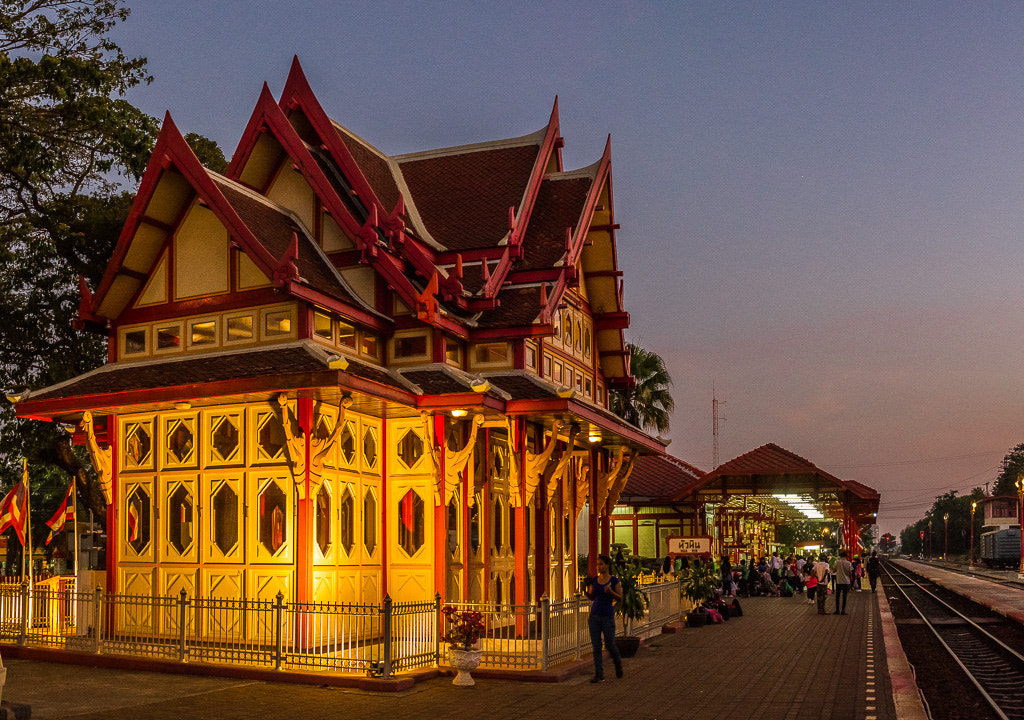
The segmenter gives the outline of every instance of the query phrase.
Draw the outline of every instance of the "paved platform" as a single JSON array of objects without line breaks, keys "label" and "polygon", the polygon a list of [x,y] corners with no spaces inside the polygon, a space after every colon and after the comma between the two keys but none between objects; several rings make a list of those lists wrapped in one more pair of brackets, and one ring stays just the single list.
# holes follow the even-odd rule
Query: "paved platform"
[{"label": "paved platform", "polygon": [[1015,590],[983,577],[977,577],[947,570],[938,565],[901,559],[893,562],[925,577],[939,585],[947,588],[981,605],[1018,623],[1024,625],[1024,590]]},{"label": "paved platform", "polygon": [[72,718],[87,720],[210,718],[220,720],[243,720],[271,717],[333,718],[346,716],[403,719],[563,718],[629,714],[631,720],[690,718],[733,720],[740,718],[898,720],[915,717],[899,699],[901,691],[914,694],[898,671],[891,680],[886,655],[901,654],[887,645],[889,630],[895,635],[882,594],[850,593],[847,616],[821,615],[801,597],[741,599],[746,614],[723,624],[665,634],[647,641],[636,657],[625,661],[625,678],[592,685],[588,669],[559,683],[529,683],[483,678],[472,688],[457,688],[444,676],[418,682],[405,691],[377,693],[356,689],[186,675],[173,675],[3,658],[8,670],[4,700],[31,704],[33,719]]}]

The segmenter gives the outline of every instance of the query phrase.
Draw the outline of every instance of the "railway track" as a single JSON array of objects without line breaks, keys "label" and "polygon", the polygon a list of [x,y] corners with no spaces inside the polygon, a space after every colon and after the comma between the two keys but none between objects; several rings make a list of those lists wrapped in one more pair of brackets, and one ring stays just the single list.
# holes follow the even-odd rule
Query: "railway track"
[{"label": "railway track", "polygon": [[1024,655],[1002,642],[978,624],[943,600],[933,590],[935,586],[927,581],[914,578],[901,568],[886,562],[883,567],[889,578],[893,589],[900,593],[938,640],[998,717],[1007,720],[1024,720]]}]

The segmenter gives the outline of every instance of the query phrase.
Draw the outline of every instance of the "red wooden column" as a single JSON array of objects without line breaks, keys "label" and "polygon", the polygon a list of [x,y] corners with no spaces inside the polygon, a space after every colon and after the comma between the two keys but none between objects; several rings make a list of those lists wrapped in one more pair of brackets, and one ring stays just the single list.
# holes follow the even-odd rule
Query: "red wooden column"
[{"label": "red wooden column", "polygon": [[303,433],[305,458],[304,463],[305,470],[303,478],[296,478],[296,482],[303,483],[305,490],[303,494],[306,498],[297,500],[296,542],[296,565],[294,599],[297,603],[313,602],[313,584],[315,523],[315,498],[310,497],[311,487],[309,474],[310,470],[310,441],[313,430],[313,398],[299,397],[296,404],[296,417]]},{"label": "red wooden column", "polygon": [[[107,546],[106,551],[106,576],[105,580],[106,592],[112,594],[117,592],[117,575],[119,546],[123,533],[119,523],[120,516],[119,507],[119,501],[122,490],[119,480],[119,453],[116,415],[107,415],[107,421],[106,438],[111,452],[111,500],[106,509]],[[86,590],[92,591],[93,587]],[[94,412],[94,423],[96,418]]]},{"label": "red wooden column", "polygon": [[588,574],[595,577],[597,573],[598,537],[598,523],[599,511],[596,507],[596,478],[598,470],[596,449],[590,448],[588,455],[588,460],[590,469],[589,476],[589,506],[588,529]]},{"label": "red wooden column", "polygon": [[425,442],[432,444],[438,465],[436,469],[437,475],[434,479],[437,495],[439,499],[434,508],[434,585],[435,593],[440,594],[443,602],[448,601],[446,584],[447,562],[447,508],[444,495],[444,480],[445,476],[444,459],[444,416],[432,415],[426,423],[428,437],[424,438]]},{"label": "red wooden column", "polygon": [[515,442],[514,449],[510,447],[510,456],[517,462],[520,481],[518,505],[513,507],[515,533],[514,554],[514,574],[516,578],[514,604],[521,605],[529,602],[527,591],[529,573],[528,562],[529,539],[526,532],[526,514],[529,510],[525,503],[525,480],[526,476],[525,457],[526,440],[525,435],[526,423],[515,418],[512,422],[512,433],[509,438],[510,446]]}]

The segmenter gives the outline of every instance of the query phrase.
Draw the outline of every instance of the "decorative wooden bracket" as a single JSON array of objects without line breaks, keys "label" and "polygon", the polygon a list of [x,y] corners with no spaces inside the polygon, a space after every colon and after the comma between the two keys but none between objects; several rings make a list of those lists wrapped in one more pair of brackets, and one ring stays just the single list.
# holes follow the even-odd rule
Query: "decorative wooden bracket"
[{"label": "decorative wooden bracket", "polygon": [[79,426],[85,434],[89,453],[94,467],[97,473],[102,491],[107,505],[112,503],[112,447],[100,448],[95,433],[92,412],[87,410],[84,414]]},{"label": "decorative wooden bracket", "polygon": [[305,443],[306,429],[300,426],[300,435],[295,435],[292,429],[289,410],[289,404],[286,394],[282,393],[277,396],[276,401],[279,407],[280,419],[286,439],[286,446],[289,458],[289,464],[300,502],[306,499],[306,473],[307,467],[306,462]]},{"label": "decorative wooden bracket", "polygon": [[514,441],[516,437],[515,431],[517,424],[515,420],[510,416],[506,416],[505,419],[507,431],[509,455],[508,486],[511,507],[520,507],[522,504],[520,467]]},{"label": "decorative wooden bracket", "polygon": [[633,470],[638,453],[635,452],[630,454],[629,458],[624,470],[617,477],[609,492],[608,503],[608,513],[610,514],[612,510],[617,503]]},{"label": "decorative wooden bracket", "polygon": [[[445,446],[444,486],[446,493],[442,498],[446,500],[447,494],[461,482],[461,474],[466,466],[474,448],[478,431],[484,422],[484,415],[477,413],[472,419],[470,436],[463,448],[457,451],[451,451]],[[474,504],[474,497],[471,493],[467,499],[470,506]]]},{"label": "decorative wooden bracket", "polygon": [[614,459],[610,462],[608,471],[602,474],[598,474],[596,480],[595,494],[596,496],[593,511],[601,516],[609,515],[606,509],[606,502],[608,498],[610,489],[623,464],[624,455],[628,447],[622,445],[619,449]]},{"label": "decorative wooden bracket", "polygon": [[340,437],[346,421],[346,412],[353,402],[351,396],[345,394],[338,403],[338,419],[329,437],[321,442],[316,437],[314,433],[310,434],[311,440],[309,478],[310,482],[310,497],[315,497],[323,481],[324,465],[329,453],[338,446]]},{"label": "decorative wooden bracket", "polygon": [[426,411],[421,411],[421,417],[428,460],[432,468],[431,472],[434,480],[434,496],[435,506],[445,506],[448,502],[448,494],[441,468],[441,462],[437,450],[438,443],[432,422],[433,416]]},{"label": "decorative wooden bracket", "polygon": [[553,501],[555,493],[560,484],[564,482],[563,495],[563,503],[569,498],[569,492],[571,477],[567,471],[573,456],[576,438],[582,430],[579,425],[571,425],[567,444],[548,481],[547,490],[547,504],[550,505]]},{"label": "decorative wooden bracket", "polygon": [[579,516],[589,497],[590,491],[590,480],[591,469],[589,464],[581,464],[578,469],[576,481],[576,490],[574,510],[574,521],[578,520]]},{"label": "decorative wooden bracket", "polygon": [[535,454],[526,451],[525,472],[526,505],[530,505],[540,480],[552,456],[554,450],[558,443],[558,434],[564,424],[560,419],[556,419],[553,424],[550,437],[546,446],[541,453]]},{"label": "decorative wooden bracket", "polygon": [[432,275],[428,283],[423,292],[418,295],[417,302],[417,315],[418,319],[424,322],[431,323],[434,321],[438,308],[437,301],[437,296],[439,289],[439,277],[436,270]]}]

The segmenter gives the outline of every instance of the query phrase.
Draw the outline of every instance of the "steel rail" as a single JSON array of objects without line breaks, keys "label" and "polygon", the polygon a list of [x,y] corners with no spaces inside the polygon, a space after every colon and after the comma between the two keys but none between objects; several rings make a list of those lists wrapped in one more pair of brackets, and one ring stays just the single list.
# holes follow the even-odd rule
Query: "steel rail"
[{"label": "steel rail", "polygon": [[[951,647],[937,627],[926,615],[920,606],[914,602],[904,586],[899,583],[893,573],[894,566],[889,562],[883,566],[894,586],[902,595],[968,678],[1001,720],[1012,720],[1023,717],[1019,710],[1015,711],[1012,716],[1008,716],[1000,703],[996,700],[971,668],[967,666],[959,653]],[[996,651],[989,650],[991,654],[1007,656],[1016,660],[1020,666],[1021,673],[1024,674],[1024,655],[1008,646],[972,620],[954,608],[916,581],[902,569],[897,567],[896,571],[908,582],[915,587],[932,601],[939,604],[949,612],[962,619],[969,629],[973,630],[976,638],[979,634],[996,646]]]}]

